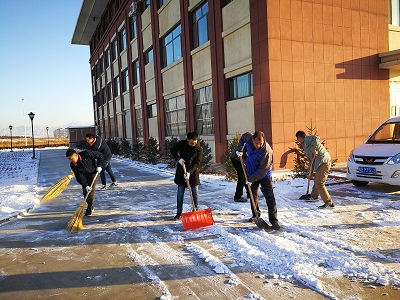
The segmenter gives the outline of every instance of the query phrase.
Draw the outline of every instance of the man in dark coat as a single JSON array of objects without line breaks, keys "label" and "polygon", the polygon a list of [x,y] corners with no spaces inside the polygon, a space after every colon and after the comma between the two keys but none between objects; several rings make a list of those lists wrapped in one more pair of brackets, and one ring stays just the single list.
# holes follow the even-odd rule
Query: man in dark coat
[{"label": "man in dark coat", "polygon": [[[90,193],[86,201],[88,205],[87,209],[85,213],[86,216],[91,216],[93,211],[93,204],[94,200],[95,192],[96,181],[94,181],[96,174],[102,172],[103,156],[100,152],[94,151],[83,151],[78,153],[73,149],[68,149],[66,153],[66,157],[71,161],[70,166],[75,175],[77,181],[82,187],[84,197],[86,197],[87,193]],[[92,181],[93,185],[91,187]]]},{"label": "man in dark coat", "polygon": [[[186,179],[189,180],[196,209],[198,205],[198,185],[200,184],[199,173],[199,167],[201,159],[202,159],[203,151],[202,147],[198,143],[198,134],[195,132],[188,132],[186,140],[182,140],[173,146],[170,151],[174,159],[178,161],[174,182],[178,185],[177,200],[177,213],[173,220],[179,220],[183,209],[183,198],[185,190],[187,186]],[[186,168],[186,174],[184,173],[183,164]]]},{"label": "man in dark coat", "polygon": [[232,152],[230,156],[231,162],[237,173],[237,180],[236,189],[234,197],[234,202],[245,202],[248,200],[242,197],[243,193],[243,188],[245,187],[247,195],[247,198],[250,198],[248,187],[246,183],[244,172],[241,164],[239,156],[241,156],[246,143],[252,143],[252,134],[246,131],[241,137],[239,141],[238,145]]},{"label": "man in dark coat", "polygon": [[264,133],[261,131],[256,131],[253,135],[252,142],[246,144],[244,151],[246,170],[248,181],[247,183],[251,184],[251,192],[252,192],[255,204],[255,212],[252,206],[252,212],[253,216],[249,221],[253,221],[255,217],[260,217],[261,214],[258,203],[258,189],[261,184],[261,191],[265,197],[268,209],[268,214],[269,220],[275,230],[281,229],[280,228],[277,217],[277,208],[272,185],[272,156],[273,152],[269,144],[266,142]]},{"label": "man in dark coat", "polygon": [[117,182],[114,174],[111,168],[111,162],[112,154],[110,149],[105,141],[100,137],[96,137],[91,133],[87,133],[89,134],[86,134],[87,149],[93,151],[97,151],[101,153],[102,153],[104,160],[104,168],[100,174],[101,181],[103,186],[99,189],[101,190],[105,190],[107,189],[105,172],[106,170],[110,177],[112,182],[109,187],[115,187],[117,186]]}]

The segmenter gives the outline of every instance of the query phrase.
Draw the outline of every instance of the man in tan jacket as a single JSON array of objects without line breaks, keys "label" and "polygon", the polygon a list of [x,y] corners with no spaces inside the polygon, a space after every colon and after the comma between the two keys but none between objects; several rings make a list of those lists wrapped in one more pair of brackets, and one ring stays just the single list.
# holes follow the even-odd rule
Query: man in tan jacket
[{"label": "man in tan jacket", "polygon": [[[302,145],[307,158],[310,163],[310,168],[313,168],[315,173],[314,179],[314,183],[313,188],[311,194],[312,199],[317,199],[319,194],[324,202],[323,206],[322,204],[319,208],[333,208],[334,206],[330,195],[325,186],[325,183],[329,173],[331,166],[331,157],[326,148],[322,144],[319,137],[311,135],[307,137],[304,131],[298,131],[296,134],[297,141]],[[311,161],[314,161],[313,166],[311,166]],[[307,177],[309,179],[313,179],[311,174],[311,178]]]}]

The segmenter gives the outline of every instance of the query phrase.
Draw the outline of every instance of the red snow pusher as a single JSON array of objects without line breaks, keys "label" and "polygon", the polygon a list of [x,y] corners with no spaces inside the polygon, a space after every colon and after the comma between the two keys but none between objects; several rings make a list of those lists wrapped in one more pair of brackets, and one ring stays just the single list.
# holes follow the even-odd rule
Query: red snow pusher
[{"label": "red snow pusher", "polygon": [[[212,212],[211,208],[200,210],[196,209],[191,188],[190,186],[189,179],[185,179],[186,183],[187,183],[188,189],[190,196],[193,212],[185,212],[181,214],[182,224],[185,230],[190,230],[197,229],[213,225],[214,224],[214,220],[212,216]],[[183,163],[183,169],[185,175],[186,173],[186,168]]]}]

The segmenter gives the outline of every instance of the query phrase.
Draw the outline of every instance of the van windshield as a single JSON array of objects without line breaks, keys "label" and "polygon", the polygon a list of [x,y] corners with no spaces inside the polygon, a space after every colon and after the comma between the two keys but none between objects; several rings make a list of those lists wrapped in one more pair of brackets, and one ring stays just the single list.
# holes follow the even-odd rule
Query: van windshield
[{"label": "van windshield", "polygon": [[388,123],[384,124],[376,130],[372,136],[370,137],[366,143],[370,144],[381,143],[393,143],[400,144],[400,122],[395,122],[397,123]]}]

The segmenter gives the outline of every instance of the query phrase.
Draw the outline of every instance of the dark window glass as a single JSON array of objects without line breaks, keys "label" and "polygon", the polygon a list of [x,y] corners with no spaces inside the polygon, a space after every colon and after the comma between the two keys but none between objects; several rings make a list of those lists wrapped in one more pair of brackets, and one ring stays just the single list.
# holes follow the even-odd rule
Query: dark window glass
[{"label": "dark window glass", "polygon": [[130,40],[132,40],[137,37],[137,20],[136,15],[132,15],[130,19],[131,24],[130,28],[131,26],[130,35]]},{"label": "dark window glass", "polygon": [[105,53],[106,58],[105,59],[105,67],[107,68],[109,67],[111,63],[110,50],[109,48],[108,48]]},{"label": "dark window glass", "polygon": [[119,33],[120,49],[121,52],[126,49],[127,45],[126,36],[126,30],[124,26]]},{"label": "dark window glass", "polygon": [[139,64],[138,60],[137,60],[132,63],[133,69],[133,86],[135,86],[139,84],[140,82],[140,77]]},{"label": "dark window glass", "polygon": [[118,45],[117,40],[113,40],[112,43],[112,59],[113,61],[117,59],[119,53],[118,52]]},{"label": "dark window glass", "polygon": [[151,49],[146,52],[145,53],[144,57],[145,56],[144,62],[145,60],[145,64],[146,66],[149,62],[153,61],[153,49]]},{"label": "dark window glass", "polygon": [[129,80],[128,69],[124,69],[126,70],[122,71],[122,92],[126,92],[129,88]]},{"label": "dark window glass", "polygon": [[117,97],[120,95],[120,80],[119,76],[118,76],[114,78],[114,96]]},{"label": "dark window glass", "polygon": [[152,104],[147,106],[148,110],[148,118],[152,118],[157,116],[157,109],[156,104]]}]

